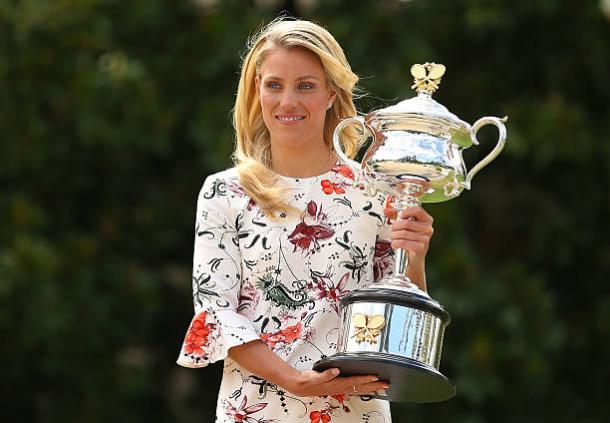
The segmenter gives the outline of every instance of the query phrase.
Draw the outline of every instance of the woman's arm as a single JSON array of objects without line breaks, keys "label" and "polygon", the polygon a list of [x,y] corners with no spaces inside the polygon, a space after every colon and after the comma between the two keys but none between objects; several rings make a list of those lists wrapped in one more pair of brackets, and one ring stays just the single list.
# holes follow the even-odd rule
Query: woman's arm
[{"label": "woman's arm", "polygon": [[339,377],[339,370],[334,368],[328,369],[322,373],[312,370],[300,371],[291,366],[275,353],[261,340],[256,340],[229,349],[229,356],[241,366],[257,376],[281,387],[292,394],[298,396],[323,396],[341,394],[362,395],[371,394],[379,390],[389,389],[387,382],[379,381],[377,377],[369,375],[361,376]]},{"label": "woman's arm", "polygon": [[420,263],[410,263],[407,271],[407,275],[411,281],[419,287],[422,291],[427,292],[427,287],[425,271],[425,260],[424,263],[418,264]]}]

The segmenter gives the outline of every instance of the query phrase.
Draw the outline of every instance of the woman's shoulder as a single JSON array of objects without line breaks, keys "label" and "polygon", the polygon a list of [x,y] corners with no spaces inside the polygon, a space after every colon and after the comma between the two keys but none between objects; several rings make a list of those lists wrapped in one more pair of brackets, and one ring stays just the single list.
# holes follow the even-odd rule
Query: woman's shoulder
[{"label": "woman's shoulder", "polygon": [[224,193],[226,193],[226,190],[235,185],[241,187],[239,180],[238,172],[234,166],[230,168],[226,169],[210,174],[205,177],[203,182],[202,191],[213,189],[220,190]]},{"label": "woman's shoulder", "polygon": [[236,167],[232,167],[215,173],[210,174],[205,178],[199,194],[200,200],[214,200],[221,201],[227,205],[235,205],[234,202],[244,200],[249,198],[242,186],[240,182],[238,173]]}]

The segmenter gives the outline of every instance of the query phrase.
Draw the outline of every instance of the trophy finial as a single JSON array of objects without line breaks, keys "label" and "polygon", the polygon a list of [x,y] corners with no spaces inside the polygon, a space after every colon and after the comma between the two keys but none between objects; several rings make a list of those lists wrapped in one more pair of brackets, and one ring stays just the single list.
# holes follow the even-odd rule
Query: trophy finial
[{"label": "trophy finial", "polygon": [[435,92],[440,84],[442,76],[445,74],[446,69],[445,65],[428,62],[423,64],[416,64],[411,67],[411,74],[414,78],[414,84],[410,87],[419,93],[423,92],[429,94],[431,94]]}]

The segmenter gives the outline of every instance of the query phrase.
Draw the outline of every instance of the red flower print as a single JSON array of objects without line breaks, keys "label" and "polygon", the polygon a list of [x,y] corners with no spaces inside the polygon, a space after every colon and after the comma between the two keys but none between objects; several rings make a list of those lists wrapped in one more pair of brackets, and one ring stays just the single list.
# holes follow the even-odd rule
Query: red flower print
[{"label": "red flower print", "polygon": [[225,403],[225,412],[227,416],[233,418],[233,422],[238,423],[260,423],[263,421],[250,416],[266,407],[269,403],[260,403],[246,407],[247,403],[247,396],[244,395],[243,399],[238,410],[231,404],[227,400]]},{"label": "red flower print", "polygon": [[344,412],[349,413],[351,412],[349,408],[344,403],[344,402],[346,399],[346,395],[344,394],[338,394],[334,395],[331,395],[331,399],[332,398],[336,400],[342,405],[343,409]]},{"label": "red flower print", "polygon": [[373,260],[374,281],[378,281],[383,276],[385,269],[389,267],[391,263],[390,259],[392,255],[393,251],[391,246],[391,242],[382,240],[377,240],[375,246],[375,250]]},{"label": "red flower print", "polygon": [[297,248],[305,252],[309,252],[312,242],[317,249],[319,246],[318,240],[322,240],[329,239],[334,234],[333,230],[322,225],[308,225],[304,222],[300,222],[289,236],[289,240],[295,246],[293,251],[297,251]]},{"label": "red flower print", "polygon": [[337,194],[341,194],[345,193],[344,184],[340,183],[334,183],[327,179],[325,179],[321,181],[321,183],[322,189],[325,194],[329,195],[333,193],[333,191]]},{"label": "red flower print", "polygon": [[196,315],[185,337],[184,344],[184,350],[186,354],[191,354],[195,356],[201,356],[205,353],[203,348],[207,343],[209,335],[216,325],[210,323],[206,323],[207,312],[204,311]]},{"label": "red flower print", "polygon": [[387,195],[385,200],[384,209],[384,214],[386,217],[386,224],[390,223],[392,219],[389,217],[391,212],[393,211],[394,201],[394,197],[391,195]]},{"label": "red flower print", "polygon": [[332,171],[333,171],[340,174],[346,178],[353,180],[355,180],[354,175],[352,170],[349,166],[345,165],[338,165],[334,167],[333,166]]},{"label": "red flower print", "polygon": [[258,303],[260,299],[260,295],[258,290],[252,283],[248,281],[244,281],[239,295],[239,301],[238,312],[246,309],[255,307]]},{"label": "red flower print", "polygon": [[[227,184],[228,189],[234,193],[244,197],[248,196],[248,195],[242,187],[233,181],[229,181]],[[256,203],[251,197],[247,205],[247,210],[250,211],[256,204]]]},{"label": "red flower print", "polygon": [[329,411],[327,410],[321,410],[319,411],[312,411],[310,414],[310,423],[327,423],[331,421],[331,417]]},{"label": "red flower print", "polygon": [[291,326],[290,326],[280,331],[281,335],[283,336],[285,344],[286,343],[291,343],[293,342],[300,337],[302,330],[302,323],[300,322],[295,325]]},{"label": "red flower print", "polygon": [[265,341],[270,348],[273,348],[279,343],[289,344],[300,338],[302,331],[302,323],[300,322],[295,325],[287,327],[275,333],[265,333],[260,335],[261,339]]},{"label": "red flower print", "polygon": [[[312,246],[316,250],[320,248],[318,241],[331,238],[334,234],[334,230],[324,224],[326,216],[314,201],[310,201],[306,208],[306,212],[302,217],[301,222],[297,225],[293,231],[288,237],[289,241],[294,245],[294,252],[298,249],[308,254],[311,252]],[[305,217],[309,220],[313,220],[315,224],[309,224],[305,222]]]},{"label": "red flower print", "polygon": [[307,205],[307,214],[308,214],[313,217],[315,217],[317,213],[317,205],[314,201],[310,201]]},{"label": "red flower print", "polygon": [[338,394],[334,395],[331,395],[331,398],[336,399],[338,402],[343,403],[345,399],[345,394]]},{"label": "red flower print", "polygon": [[[331,279],[330,271],[328,271],[324,274],[312,272],[312,277],[315,283],[315,286],[318,290],[317,299],[325,299],[329,301],[335,312],[339,313],[339,306],[341,298],[346,295],[349,291],[345,290],[345,287],[349,278],[349,272],[343,275],[336,287]],[[313,283],[310,288],[314,287]]]}]

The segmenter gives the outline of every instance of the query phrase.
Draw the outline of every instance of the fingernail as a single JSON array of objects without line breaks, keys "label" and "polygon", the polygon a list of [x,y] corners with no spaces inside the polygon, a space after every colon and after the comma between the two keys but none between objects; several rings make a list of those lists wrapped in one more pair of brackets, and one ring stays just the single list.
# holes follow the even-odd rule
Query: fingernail
[{"label": "fingernail", "polygon": [[334,376],[338,375],[340,372],[340,370],[336,368],[335,368],[331,370],[331,374]]}]

